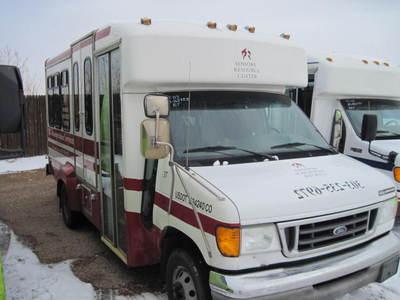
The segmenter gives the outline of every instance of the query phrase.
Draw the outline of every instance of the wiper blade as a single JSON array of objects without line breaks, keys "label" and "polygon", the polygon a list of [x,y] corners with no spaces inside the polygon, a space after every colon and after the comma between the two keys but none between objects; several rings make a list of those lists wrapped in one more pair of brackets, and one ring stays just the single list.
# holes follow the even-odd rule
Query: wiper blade
[{"label": "wiper blade", "polygon": [[205,152],[220,152],[228,150],[236,150],[248,153],[260,157],[264,159],[274,160],[278,160],[279,159],[276,155],[272,155],[256,152],[250,150],[237,147],[233,146],[225,146],[217,145],[215,146],[211,146],[195,148],[189,149],[184,151],[183,153]]},{"label": "wiper blade", "polygon": [[386,130],[377,130],[377,133],[387,133],[391,134],[395,136],[399,136],[400,134],[400,133],[398,133]]},{"label": "wiper blade", "polygon": [[314,147],[319,149],[322,150],[333,152],[337,152],[331,148],[327,148],[312,144],[300,142],[293,142],[289,143],[279,144],[271,147],[271,149],[285,148],[289,148],[301,146],[305,146],[305,145]]}]

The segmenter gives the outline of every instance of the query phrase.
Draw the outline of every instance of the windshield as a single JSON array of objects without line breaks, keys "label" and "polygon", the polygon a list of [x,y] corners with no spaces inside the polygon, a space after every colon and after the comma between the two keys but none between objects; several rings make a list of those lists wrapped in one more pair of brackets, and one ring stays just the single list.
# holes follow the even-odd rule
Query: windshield
[{"label": "windshield", "polygon": [[341,101],[344,108],[357,135],[361,137],[361,132],[363,116],[365,114],[377,114],[377,132],[376,139],[394,139],[400,138],[400,101],[376,99],[347,99]]},{"label": "windshield", "polygon": [[204,92],[190,92],[190,102],[188,92],[168,93],[170,104],[171,139],[175,149],[175,160],[182,163],[188,158],[190,165],[209,165],[218,160],[230,163],[239,163],[249,161],[269,160],[318,155],[325,155],[329,153],[334,153],[326,142],[304,114],[287,96],[267,93],[247,92],[210,91]]}]

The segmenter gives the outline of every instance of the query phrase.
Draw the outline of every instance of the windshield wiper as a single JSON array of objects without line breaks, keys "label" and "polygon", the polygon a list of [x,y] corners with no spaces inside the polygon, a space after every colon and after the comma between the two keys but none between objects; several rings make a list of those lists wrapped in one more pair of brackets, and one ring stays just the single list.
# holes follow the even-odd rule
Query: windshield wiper
[{"label": "windshield wiper", "polygon": [[278,156],[255,152],[250,150],[236,147],[232,146],[225,146],[217,145],[215,146],[211,146],[195,148],[189,149],[184,151],[183,153],[205,152],[220,152],[230,150],[236,150],[252,154],[259,157],[264,159],[275,160],[279,160]]},{"label": "windshield wiper", "polygon": [[377,133],[387,133],[391,134],[395,136],[399,136],[400,134],[400,133],[398,133],[386,130],[377,130]]},{"label": "windshield wiper", "polygon": [[285,148],[289,148],[301,146],[311,146],[317,148],[321,150],[323,150],[336,153],[336,151],[331,148],[327,148],[312,144],[300,142],[293,142],[289,143],[279,144],[271,147],[271,149]]}]

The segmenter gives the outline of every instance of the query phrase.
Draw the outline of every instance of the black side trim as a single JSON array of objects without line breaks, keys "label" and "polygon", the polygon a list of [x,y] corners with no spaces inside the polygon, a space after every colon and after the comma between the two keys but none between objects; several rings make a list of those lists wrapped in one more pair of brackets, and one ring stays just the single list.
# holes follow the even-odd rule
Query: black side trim
[{"label": "black side trim", "polygon": [[375,168],[381,169],[389,171],[392,171],[394,164],[391,162],[380,162],[368,159],[353,156],[349,156],[364,163]]}]

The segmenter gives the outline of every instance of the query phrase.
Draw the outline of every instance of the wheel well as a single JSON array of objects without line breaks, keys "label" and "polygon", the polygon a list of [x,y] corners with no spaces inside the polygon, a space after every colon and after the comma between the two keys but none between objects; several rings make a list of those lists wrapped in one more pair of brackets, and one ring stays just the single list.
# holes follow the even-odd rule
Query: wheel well
[{"label": "wheel well", "polygon": [[61,189],[64,184],[62,180],[58,180],[57,183],[57,195],[59,198],[61,191]]},{"label": "wheel well", "polygon": [[161,274],[164,274],[169,255],[171,254],[174,249],[183,249],[190,253],[194,258],[202,260],[205,263],[204,259],[200,250],[193,240],[185,234],[179,230],[172,227],[168,227],[164,232],[162,241],[161,242]]}]

